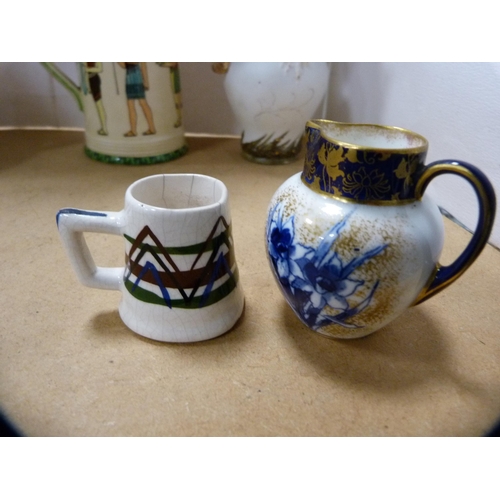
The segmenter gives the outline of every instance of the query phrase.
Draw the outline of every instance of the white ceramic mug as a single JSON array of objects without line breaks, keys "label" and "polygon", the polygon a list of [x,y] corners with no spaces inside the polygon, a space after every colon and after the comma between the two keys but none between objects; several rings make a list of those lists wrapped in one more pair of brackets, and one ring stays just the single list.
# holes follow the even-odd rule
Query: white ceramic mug
[{"label": "white ceramic mug", "polygon": [[[65,249],[79,280],[87,286],[122,291],[119,313],[124,323],[136,333],[155,340],[171,342],[192,342],[206,340],[225,333],[236,323],[243,311],[244,299],[235,258],[227,189],[221,180],[199,174],[163,174],[139,179],[126,190],[124,210],[117,212],[99,212],[68,208],[60,210],[57,215],[58,228]],[[84,231],[122,235],[125,240],[126,266],[122,268],[105,268],[96,266],[84,238]]]}]

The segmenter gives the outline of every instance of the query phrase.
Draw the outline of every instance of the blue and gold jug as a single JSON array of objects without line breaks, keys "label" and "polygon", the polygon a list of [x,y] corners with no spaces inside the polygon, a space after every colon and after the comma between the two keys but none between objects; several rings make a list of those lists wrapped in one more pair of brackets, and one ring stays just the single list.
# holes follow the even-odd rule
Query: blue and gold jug
[{"label": "blue and gold jug", "polygon": [[[446,160],[424,165],[428,144],[424,137],[404,129],[375,125],[337,123],[325,120],[312,120],[306,125],[307,149],[303,172],[295,174],[283,184],[274,195],[269,206],[266,230],[266,243],[270,265],[279,286],[289,304],[304,324],[321,334],[336,338],[356,338],[365,336],[381,328],[404,312],[408,307],[423,302],[452,283],[472,264],[486,244],[492,228],[496,206],[494,191],[489,181],[479,169],[465,162]],[[449,267],[438,264],[444,239],[444,227],[439,207],[424,193],[430,181],[442,173],[452,173],[465,178],[475,190],[479,203],[479,220],[471,241],[459,257]]]}]

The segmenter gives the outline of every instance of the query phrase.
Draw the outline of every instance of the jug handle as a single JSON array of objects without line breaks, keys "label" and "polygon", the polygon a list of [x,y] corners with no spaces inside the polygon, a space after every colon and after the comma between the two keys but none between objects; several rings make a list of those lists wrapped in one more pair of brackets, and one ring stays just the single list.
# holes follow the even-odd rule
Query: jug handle
[{"label": "jug handle", "polygon": [[41,62],[42,66],[60,83],[74,96],[78,104],[80,111],[83,111],[83,100],[80,87],[53,62]]},{"label": "jug handle", "polygon": [[463,274],[479,255],[488,241],[493,225],[496,208],[496,201],[494,189],[487,177],[476,167],[468,163],[454,160],[444,160],[434,162],[426,166],[418,179],[415,190],[417,199],[421,199],[430,181],[439,175],[449,173],[458,175],[468,181],[474,190],[479,202],[479,216],[476,228],[469,243],[465,249],[453,263],[447,266],[443,266],[438,263],[428,283],[420,293],[413,305],[421,303],[438,293],[451,284]]}]

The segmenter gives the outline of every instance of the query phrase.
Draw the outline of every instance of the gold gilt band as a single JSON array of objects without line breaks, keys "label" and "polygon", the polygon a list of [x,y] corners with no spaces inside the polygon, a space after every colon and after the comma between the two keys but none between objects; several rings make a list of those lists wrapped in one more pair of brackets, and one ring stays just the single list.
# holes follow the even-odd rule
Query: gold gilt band
[{"label": "gold gilt band", "polygon": [[[424,162],[427,150],[427,141],[421,136],[400,128],[375,125],[342,124],[323,120],[309,121],[306,127],[307,150],[302,177],[302,181],[314,191],[332,196],[342,201],[383,205],[409,203],[417,199],[415,188],[420,174],[424,169]],[[369,138],[383,137],[388,144],[392,138],[404,138],[409,147],[402,148],[384,148],[351,144],[344,139],[340,140],[332,138],[336,133],[342,137],[356,136],[350,132],[356,130]]]}]

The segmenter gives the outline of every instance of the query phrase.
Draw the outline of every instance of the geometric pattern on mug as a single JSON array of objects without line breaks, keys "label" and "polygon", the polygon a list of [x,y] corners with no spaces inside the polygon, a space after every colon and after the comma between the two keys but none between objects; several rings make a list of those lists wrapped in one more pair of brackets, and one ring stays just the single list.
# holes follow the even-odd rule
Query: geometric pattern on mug
[{"label": "geometric pattern on mug", "polygon": [[[126,256],[126,265],[124,273],[125,288],[138,300],[171,308],[183,308],[194,309],[208,306],[221,300],[232,292],[237,285],[238,279],[238,271],[236,267],[231,227],[221,215],[211,230],[206,240],[196,244],[182,247],[164,247],[149,226],[145,226],[135,238],[124,235],[131,244],[130,252]],[[222,225],[223,231],[218,233]]]}]

